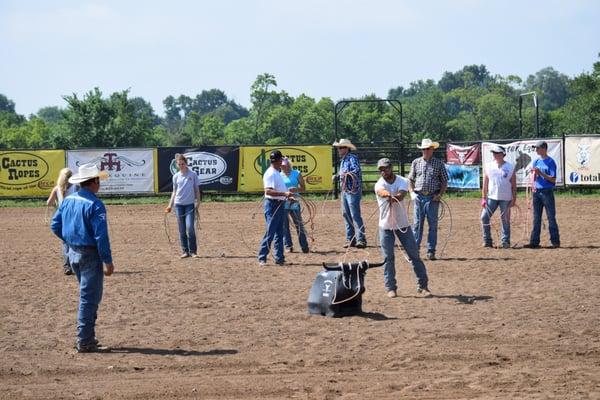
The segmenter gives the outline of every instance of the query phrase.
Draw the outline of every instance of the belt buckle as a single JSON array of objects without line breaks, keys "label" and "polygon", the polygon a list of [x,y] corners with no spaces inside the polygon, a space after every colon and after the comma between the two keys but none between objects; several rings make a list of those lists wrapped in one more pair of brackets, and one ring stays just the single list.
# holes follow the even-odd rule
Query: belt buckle
[{"label": "belt buckle", "polygon": [[430,192],[425,191],[421,191],[420,194],[426,196],[430,195]]}]

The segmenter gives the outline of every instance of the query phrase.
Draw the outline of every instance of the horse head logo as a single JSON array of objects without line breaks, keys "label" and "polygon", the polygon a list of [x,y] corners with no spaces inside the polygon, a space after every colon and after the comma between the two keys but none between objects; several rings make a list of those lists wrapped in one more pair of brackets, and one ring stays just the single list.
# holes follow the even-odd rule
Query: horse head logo
[{"label": "horse head logo", "polygon": [[578,149],[576,154],[577,160],[581,167],[586,167],[589,165],[590,161],[590,147],[592,147],[588,144],[578,144]]}]

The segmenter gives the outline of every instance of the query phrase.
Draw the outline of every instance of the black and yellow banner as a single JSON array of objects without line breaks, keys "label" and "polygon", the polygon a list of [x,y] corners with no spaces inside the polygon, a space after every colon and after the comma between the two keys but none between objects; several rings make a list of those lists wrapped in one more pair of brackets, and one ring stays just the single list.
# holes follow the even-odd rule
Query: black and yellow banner
[{"label": "black and yellow banner", "polygon": [[259,192],[263,191],[263,187],[262,176],[270,164],[269,155],[273,150],[279,150],[291,161],[293,168],[299,170],[303,176],[306,184],[306,191],[328,191],[332,189],[332,146],[249,146],[240,148],[240,163],[238,192]]},{"label": "black and yellow banner", "polygon": [[21,151],[8,151],[0,153],[0,197],[14,197],[45,196],[49,195],[52,189],[56,184],[56,180],[61,169],[65,167],[65,152],[62,150],[25,150]]}]

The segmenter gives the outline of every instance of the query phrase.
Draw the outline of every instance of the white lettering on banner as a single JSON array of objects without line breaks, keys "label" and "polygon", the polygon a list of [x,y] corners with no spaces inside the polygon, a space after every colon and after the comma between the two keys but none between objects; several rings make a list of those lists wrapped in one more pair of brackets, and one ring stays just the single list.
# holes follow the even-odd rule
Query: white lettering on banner
[{"label": "white lettering on banner", "polygon": [[[229,177],[223,177],[227,179],[221,179],[227,170],[227,163],[224,158],[214,153],[202,152],[192,152],[183,154],[187,158],[188,168],[198,175],[200,183],[205,185],[210,183],[219,182],[223,184],[230,184],[233,180]],[[170,166],[171,175],[173,175],[179,171],[176,164],[175,160],[172,160]]]},{"label": "white lettering on banner", "polygon": [[108,172],[109,176],[108,180],[102,182],[100,188],[100,193],[113,193],[117,194],[134,193],[154,193],[154,153],[153,149],[93,149],[89,150],[79,150],[67,151],[67,166],[76,174],[79,166],[86,163],[95,163],[100,169]]},{"label": "white lettering on banner", "polygon": [[[488,142],[482,143],[482,162],[484,173],[493,161],[491,150],[495,145],[500,145],[506,149],[505,161],[515,165],[515,173],[518,187],[525,187],[530,185],[530,174],[533,161],[539,157],[536,152],[535,147],[537,140],[526,140],[505,144],[500,144]],[[563,152],[562,139],[546,139],[548,146],[548,154],[555,162],[557,166],[557,185],[563,184],[563,161],[562,156]]]}]

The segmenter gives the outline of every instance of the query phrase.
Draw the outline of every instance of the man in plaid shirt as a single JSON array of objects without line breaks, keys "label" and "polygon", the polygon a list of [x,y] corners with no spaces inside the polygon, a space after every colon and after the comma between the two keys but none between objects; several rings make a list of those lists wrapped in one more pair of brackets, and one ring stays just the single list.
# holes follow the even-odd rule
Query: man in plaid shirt
[{"label": "man in plaid shirt", "polygon": [[364,223],[361,214],[361,210],[360,206],[362,194],[361,184],[362,178],[360,163],[357,155],[353,154],[352,151],[356,151],[356,146],[348,139],[340,139],[339,143],[334,141],[333,146],[337,148],[340,161],[339,175],[333,177],[339,179],[342,199],[342,214],[344,219],[345,225],[346,242],[344,248],[352,247],[363,248],[367,246]]},{"label": "man in plaid shirt", "polygon": [[425,218],[427,219],[429,229],[427,241],[427,258],[430,260],[436,260],[435,251],[436,251],[438,218],[439,203],[447,188],[448,178],[447,172],[443,161],[433,157],[433,150],[439,147],[439,143],[431,141],[431,139],[423,139],[419,147],[422,151],[423,156],[413,160],[408,178],[410,182],[410,190],[414,193],[413,197],[414,201],[414,222],[413,231],[418,248],[422,240]]}]

